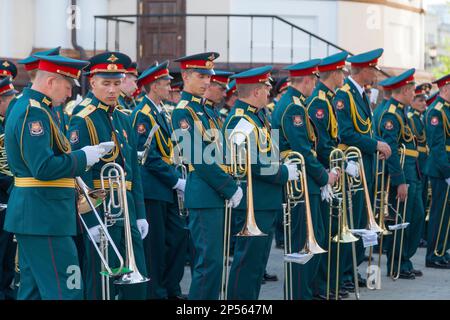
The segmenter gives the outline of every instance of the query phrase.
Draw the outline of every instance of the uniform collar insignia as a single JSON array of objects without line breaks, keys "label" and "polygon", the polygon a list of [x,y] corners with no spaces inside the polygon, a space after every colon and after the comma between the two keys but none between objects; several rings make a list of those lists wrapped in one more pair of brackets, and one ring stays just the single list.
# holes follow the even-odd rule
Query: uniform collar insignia
[{"label": "uniform collar insignia", "polygon": [[200,105],[201,101],[201,98],[196,97],[192,95],[191,100],[193,102],[199,103]]},{"label": "uniform collar insignia", "polygon": [[49,106],[51,103],[52,102],[48,99],[46,98],[48,97],[43,97],[42,101],[45,105]]}]

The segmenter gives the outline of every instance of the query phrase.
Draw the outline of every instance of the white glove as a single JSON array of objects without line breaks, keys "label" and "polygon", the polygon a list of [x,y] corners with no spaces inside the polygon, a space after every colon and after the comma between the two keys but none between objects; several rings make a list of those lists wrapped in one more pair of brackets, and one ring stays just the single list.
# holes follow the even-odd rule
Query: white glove
[{"label": "white glove", "polygon": [[241,187],[238,187],[237,191],[235,193],[230,199],[229,201],[230,201],[232,208],[237,208],[240,203],[243,196],[243,192]]},{"label": "white glove", "polygon": [[91,240],[95,241],[96,243],[100,243],[100,229],[101,229],[100,225],[99,225],[89,228],[89,232],[91,236]]},{"label": "white glove", "polygon": [[335,198],[335,196],[332,190],[332,187],[328,184],[322,187],[321,188],[321,199],[326,201],[329,202],[334,198]]},{"label": "white glove", "polygon": [[288,164],[283,164],[287,167],[288,171],[288,179],[289,181],[298,180],[299,178],[299,173],[297,167],[297,165],[293,164],[286,163]]},{"label": "white glove", "polygon": [[142,240],[143,239],[147,236],[148,232],[149,225],[146,219],[139,219],[135,222],[137,223],[137,227],[141,235]]},{"label": "white glove", "polygon": [[445,180],[448,185],[450,185],[450,177]]},{"label": "white glove", "polygon": [[173,188],[174,189],[178,190],[182,192],[186,191],[185,190],[186,180],[184,179],[178,179],[177,183],[176,184]]},{"label": "white glove", "polygon": [[347,165],[346,170],[345,168],[346,173],[355,178],[357,178],[359,175],[359,167],[357,163],[354,161],[352,160],[348,162]]},{"label": "white glove", "polygon": [[110,152],[113,148],[115,144],[114,141],[109,141],[107,142],[103,142],[98,145],[99,147],[103,148],[104,152],[103,150],[103,155],[104,155]]},{"label": "white glove", "polygon": [[102,156],[104,152],[104,148],[97,146],[99,145],[96,145],[92,146],[86,146],[80,149],[86,154],[86,159],[87,167],[90,167],[99,161],[100,157],[102,157]]}]

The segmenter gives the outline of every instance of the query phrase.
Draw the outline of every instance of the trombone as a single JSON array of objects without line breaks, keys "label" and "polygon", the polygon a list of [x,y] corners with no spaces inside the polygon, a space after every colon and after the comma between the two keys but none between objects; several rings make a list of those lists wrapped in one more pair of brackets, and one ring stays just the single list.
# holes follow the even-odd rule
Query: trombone
[{"label": "trombone", "polygon": [[[106,221],[106,225],[111,226],[120,220],[124,220],[125,246],[126,259],[124,268],[130,272],[122,274],[120,278],[114,281],[114,284],[122,285],[127,284],[135,284],[149,281],[150,279],[142,275],[139,271],[136,264],[133,247],[131,232],[131,225],[127,199],[127,193],[125,177],[125,173],[122,167],[116,163],[110,162],[103,166],[100,173],[101,188],[105,190],[105,186],[109,186],[109,201],[103,201],[103,207]],[[118,213],[112,213],[113,209],[118,209]],[[106,281],[106,286],[109,290],[109,281]],[[117,199],[115,193],[115,188],[117,192]],[[102,278],[103,281],[108,279]]]},{"label": "trombone", "polygon": [[[401,229],[399,249],[399,254],[397,266],[397,272],[394,272],[394,266],[395,256],[397,241],[397,234],[398,228],[395,228],[393,235],[392,254],[390,266],[390,275],[391,279],[395,281],[400,278],[401,265],[402,253],[403,247],[404,233],[405,228],[403,226]],[[400,160],[400,164],[402,171],[404,166],[406,153],[406,148],[404,144],[402,144],[399,149]],[[400,199],[397,199],[396,208],[394,211],[395,215],[395,220],[394,225],[398,225],[399,214],[400,208]],[[403,210],[401,218],[401,222],[404,223],[406,218],[406,211],[408,198],[406,196],[403,206]]]},{"label": "trombone", "polygon": [[437,235],[436,242],[434,250],[434,255],[439,256],[437,257],[442,257],[444,256],[446,252],[446,248],[448,240],[450,227],[450,218],[448,224],[447,222],[446,234],[445,232],[444,242],[442,246],[442,250],[439,252],[438,248],[439,242],[443,228],[444,224],[444,219],[448,203],[449,195],[450,185],[447,185],[447,189],[444,202],[443,203],[443,207],[442,209],[440,223]]},{"label": "trombone", "polygon": [[12,172],[11,172],[8,164],[6,151],[4,143],[5,136],[4,132],[3,134],[0,134],[0,173],[7,176],[13,176]]},{"label": "trombone", "polygon": [[[336,198],[336,202],[330,202],[329,219],[328,248],[327,275],[327,301],[330,297],[331,268],[332,260],[331,262],[332,242],[336,242],[336,271],[335,294],[336,301],[338,299],[339,285],[340,250],[340,243],[352,243],[358,241],[358,238],[353,235],[348,227],[347,216],[346,197],[345,190],[346,186],[345,181],[345,153],[340,149],[336,148],[330,153],[329,160],[329,166],[330,170],[335,169],[340,172],[339,180],[332,186],[333,192]],[[337,230],[338,230],[336,235],[332,237],[332,225],[333,217],[337,217],[338,221]],[[336,215],[332,212],[337,210],[338,214]],[[356,253],[353,249],[352,254]]]},{"label": "trombone", "polygon": [[293,300],[292,273],[292,262],[297,263],[297,261],[289,259],[289,257],[292,253],[292,239],[291,224],[292,220],[291,215],[292,208],[301,202],[305,202],[306,230],[306,239],[303,249],[298,254],[302,256],[309,256],[327,252],[321,248],[316,239],[314,233],[311,214],[311,210],[308,190],[307,181],[306,169],[304,157],[298,152],[294,151],[289,151],[284,159],[284,164],[293,164],[297,165],[299,175],[299,179],[295,181],[288,181],[285,188],[286,198],[287,202],[283,204],[284,227],[284,252],[285,258],[284,262],[285,282],[285,295],[286,299]]},{"label": "trombone", "polygon": [[[375,217],[378,217],[378,223],[382,231],[379,235],[380,240],[379,241],[378,264],[377,262],[378,270],[381,270],[381,260],[383,249],[383,242],[384,236],[390,235],[392,233],[386,228],[385,221],[389,214],[388,209],[388,205],[390,185],[390,176],[389,174],[385,182],[386,159],[380,159],[380,152],[377,150],[376,159],[375,188],[374,189],[374,199],[373,206]],[[368,277],[369,275],[369,271],[372,264],[373,248],[374,247],[370,247],[369,251],[368,270]],[[373,287],[368,285],[368,289],[381,289],[380,283],[378,281],[378,285]],[[377,276],[377,281],[381,280]]]},{"label": "trombone", "polygon": [[[184,196],[181,192],[177,191],[177,198],[179,211],[179,215],[183,217],[188,217],[189,213],[188,209],[185,207],[184,202]],[[175,168],[181,175],[181,179],[187,179],[187,169],[186,165],[181,162],[175,166]]]}]

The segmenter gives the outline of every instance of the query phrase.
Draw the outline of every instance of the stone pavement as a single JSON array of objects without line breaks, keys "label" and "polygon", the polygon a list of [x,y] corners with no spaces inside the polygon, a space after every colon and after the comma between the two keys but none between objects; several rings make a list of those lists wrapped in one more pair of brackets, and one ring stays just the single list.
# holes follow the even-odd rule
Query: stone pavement
[{"label": "stone pavement", "polygon": [[[382,269],[381,278],[381,290],[370,290],[366,288],[361,288],[361,300],[450,300],[450,270],[443,270],[428,268],[425,267],[425,253],[426,249],[420,247],[412,260],[415,268],[422,270],[424,275],[413,280],[404,280],[400,279],[395,282],[386,276],[386,256],[383,254],[381,265]],[[275,282],[267,282],[261,287],[260,300],[283,300],[283,265],[282,261],[283,251],[273,246],[267,268],[268,272],[277,274],[279,280]],[[186,267],[184,277],[181,284],[183,293],[188,293],[191,276],[189,267]],[[365,276],[367,263],[364,263],[359,269],[364,278]],[[347,300],[356,298],[353,293]],[[379,256],[374,255],[376,262]]]}]

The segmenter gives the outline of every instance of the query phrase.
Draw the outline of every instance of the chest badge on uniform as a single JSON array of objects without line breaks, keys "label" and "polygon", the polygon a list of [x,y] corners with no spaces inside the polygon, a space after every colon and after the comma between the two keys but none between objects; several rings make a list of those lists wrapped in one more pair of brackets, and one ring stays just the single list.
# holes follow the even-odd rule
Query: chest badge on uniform
[{"label": "chest badge on uniform", "polygon": [[138,124],[137,129],[138,134],[144,134],[146,132],[146,128],[144,124],[143,123],[139,123],[141,124]]},{"label": "chest badge on uniform", "polygon": [[341,100],[339,100],[338,102],[337,100],[336,107],[338,110],[342,110],[344,107],[344,102]]},{"label": "chest badge on uniform", "polygon": [[71,144],[75,144],[79,142],[79,132],[78,130],[74,130],[70,133],[70,137],[69,140]]},{"label": "chest badge on uniform", "polygon": [[179,122],[179,125],[182,130],[189,130],[190,128],[189,122],[185,119],[181,119]]},{"label": "chest badge on uniform", "polygon": [[318,119],[322,119],[324,116],[324,110],[322,109],[318,109],[316,112],[316,118]]},{"label": "chest badge on uniform", "polygon": [[292,117],[293,121],[293,125],[298,127],[303,125],[303,120],[301,115],[295,115]]},{"label": "chest badge on uniform", "polygon": [[44,131],[43,126],[41,121],[32,121],[34,122],[30,122],[29,125],[30,135],[33,136],[40,136],[44,134]]},{"label": "chest badge on uniform", "polygon": [[388,130],[392,130],[394,126],[392,121],[391,120],[387,120],[384,125],[385,129]]},{"label": "chest badge on uniform", "polygon": [[431,125],[435,126],[439,124],[439,120],[437,116],[435,116],[431,118],[431,122],[430,120]]}]

